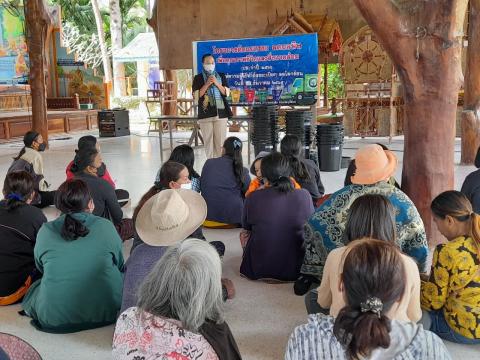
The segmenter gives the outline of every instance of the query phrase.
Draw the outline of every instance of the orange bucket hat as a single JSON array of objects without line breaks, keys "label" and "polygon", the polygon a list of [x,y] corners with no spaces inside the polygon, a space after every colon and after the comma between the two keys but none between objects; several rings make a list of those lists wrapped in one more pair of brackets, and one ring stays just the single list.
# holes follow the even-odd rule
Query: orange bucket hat
[{"label": "orange bucket hat", "polygon": [[395,171],[397,164],[397,157],[390,150],[385,150],[380,146],[376,144],[368,145],[358,150],[355,156],[355,163],[356,169],[355,173],[351,178],[352,184],[370,185],[389,178]]}]

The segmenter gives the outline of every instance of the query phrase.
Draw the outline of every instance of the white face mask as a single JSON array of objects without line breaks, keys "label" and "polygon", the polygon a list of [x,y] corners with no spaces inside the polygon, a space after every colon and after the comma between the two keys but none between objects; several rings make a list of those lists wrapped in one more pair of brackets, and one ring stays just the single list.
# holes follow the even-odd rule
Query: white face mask
[{"label": "white face mask", "polygon": [[212,73],[215,69],[215,64],[204,64],[203,66],[205,71],[209,73]]},{"label": "white face mask", "polygon": [[181,184],[181,189],[193,190],[192,189],[192,183],[190,182],[191,183]]}]

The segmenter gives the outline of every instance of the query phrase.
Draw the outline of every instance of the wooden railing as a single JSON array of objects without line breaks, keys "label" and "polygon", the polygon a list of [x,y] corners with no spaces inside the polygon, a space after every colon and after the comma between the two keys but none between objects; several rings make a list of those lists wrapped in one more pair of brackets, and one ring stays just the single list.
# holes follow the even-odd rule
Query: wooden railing
[{"label": "wooden railing", "polygon": [[31,97],[29,93],[11,93],[7,94],[0,94],[0,111],[5,111],[26,110],[31,108]]},{"label": "wooden railing", "polygon": [[74,94],[76,95],[72,97],[65,97],[47,98],[47,109],[79,109],[80,107],[80,103],[78,94]]},{"label": "wooden railing", "polygon": [[177,111],[179,115],[189,116],[193,116],[194,114],[194,101],[193,99],[185,98],[178,98],[177,101]]},{"label": "wooden railing", "polygon": [[[0,111],[15,111],[22,110],[26,111],[31,109],[31,95],[28,93],[10,93],[8,94],[0,94]],[[94,102],[87,98],[83,98],[81,99],[76,95],[72,97],[65,97],[47,98],[47,109],[80,109],[80,102],[85,103]]]}]

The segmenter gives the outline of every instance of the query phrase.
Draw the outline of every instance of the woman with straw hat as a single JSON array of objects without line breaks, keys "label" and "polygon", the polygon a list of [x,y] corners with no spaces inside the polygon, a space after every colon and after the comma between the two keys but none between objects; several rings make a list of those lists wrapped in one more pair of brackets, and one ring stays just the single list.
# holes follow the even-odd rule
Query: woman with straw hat
[{"label": "woman with straw hat", "polygon": [[[144,243],[137,246],[130,256],[125,266],[125,273],[122,304],[122,311],[136,305],[137,300],[136,296],[139,285],[148,274],[159,259],[164,255],[168,248],[175,245],[189,237],[205,220],[207,212],[207,206],[202,196],[193,190],[183,189],[167,189],[161,191],[146,201],[138,212],[135,223],[136,232]],[[233,283],[224,280],[230,288],[231,296],[233,296]]]},{"label": "woman with straw hat", "polygon": [[352,203],[362,195],[371,194],[379,194],[385,196],[394,206],[396,215],[397,243],[403,251],[417,262],[421,273],[425,270],[428,248],[424,226],[417,209],[408,196],[399,189],[387,182],[395,171],[397,164],[397,158],[391,151],[387,150],[376,144],[371,144],[359,149],[355,157],[356,170],[355,175],[351,177],[352,184],[345,187],[336,192],[318,208],[310,218],[305,227],[305,256],[301,271],[301,275],[295,284],[295,294],[304,295],[314,284],[320,282],[328,253],[334,249],[343,246],[345,241],[344,233],[348,212]]}]

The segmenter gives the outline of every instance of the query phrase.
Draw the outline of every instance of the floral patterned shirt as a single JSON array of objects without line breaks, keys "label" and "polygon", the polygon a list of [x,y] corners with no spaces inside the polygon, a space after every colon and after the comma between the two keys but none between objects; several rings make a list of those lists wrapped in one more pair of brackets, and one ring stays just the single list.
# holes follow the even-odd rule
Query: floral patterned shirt
[{"label": "floral patterned shirt", "polygon": [[380,194],[389,199],[395,209],[396,230],[397,236],[396,242],[400,249],[415,260],[421,273],[425,270],[428,248],[424,226],[421,218],[415,206],[405,193],[387,182],[382,181],[372,185],[358,185],[354,184],[346,186],[333,194],[318,207],[305,225],[305,256],[300,273],[314,276],[321,280],[326,259],[329,253],[334,249],[345,245],[344,233],[349,210],[353,202],[361,196],[369,194]]},{"label": "floral patterned shirt", "polygon": [[470,339],[480,339],[480,261],[477,247],[473,239],[469,237],[462,236],[445,244],[438,245],[434,252],[431,275],[428,282],[422,282],[421,297],[421,306],[427,310],[438,310],[443,308],[445,319],[454,331]]},{"label": "floral patterned shirt", "polygon": [[136,307],[132,307],[123,312],[117,320],[113,341],[113,358],[117,360],[151,360],[155,359],[160,360],[218,360],[218,357],[214,350],[202,335],[190,332],[182,328],[180,322],[175,320],[158,317],[143,311]]}]

